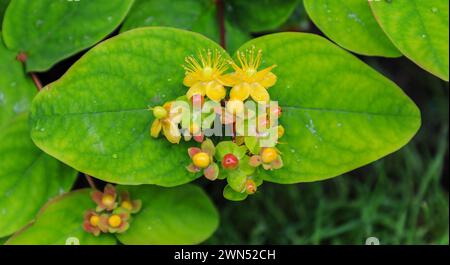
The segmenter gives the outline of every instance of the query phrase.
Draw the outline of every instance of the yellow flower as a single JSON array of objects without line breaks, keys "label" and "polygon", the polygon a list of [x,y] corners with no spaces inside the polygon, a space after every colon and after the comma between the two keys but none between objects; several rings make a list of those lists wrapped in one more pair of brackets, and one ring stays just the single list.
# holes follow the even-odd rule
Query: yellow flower
[{"label": "yellow flower", "polygon": [[178,128],[178,125],[181,121],[181,114],[171,111],[171,102],[167,102],[162,107],[158,106],[152,109],[155,119],[151,126],[150,133],[152,137],[157,138],[162,130],[164,135],[170,143],[178,144],[181,138],[181,135]]},{"label": "yellow flower", "polygon": [[213,52],[209,49],[205,55],[199,52],[199,61],[193,56],[189,56],[185,58],[186,64],[184,68],[186,71],[186,75],[183,82],[185,86],[190,87],[190,88],[186,94],[189,100],[193,95],[199,94],[202,96],[206,96],[212,100],[218,102],[225,98],[226,94],[226,90],[224,86],[226,84],[223,79],[223,74],[228,68],[220,52],[216,50]]},{"label": "yellow flower", "polygon": [[260,49],[255,55],[255,49],[253,48],[244,52],[237,52],[237,57],[241,66],[240,67],[234,62],[230,62],[235,71],[236,72],[224,76],[224,81],[232,86],[232,89],[230,93],[230,99],[235,99],[243,101],[250,97],[256,101],[268,102],[270,98],[268,91],[266,90],[276,84],[277,79],[276,75],[271,72],[276,65],[271,66],[260,71],[258,69],[261,63],[262,56],[262,52]]}]

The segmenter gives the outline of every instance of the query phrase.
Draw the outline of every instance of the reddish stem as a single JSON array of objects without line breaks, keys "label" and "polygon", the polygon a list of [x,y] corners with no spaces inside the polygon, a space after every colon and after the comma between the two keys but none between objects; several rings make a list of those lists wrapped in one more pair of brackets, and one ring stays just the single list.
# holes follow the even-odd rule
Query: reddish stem
[{"label": "reddish stem", "polygon": [[[42,90],[42,84],[39,79],[37,75],[34,73],[30,73],[30,75],[38,91]],[[16,57],[16,59],[22,63],[24,66],[27,59],[27,54],[24,52],[20,52]]]},{"label": "reddish stem", "polygon": [[226,48],[226,36],[225,21],[224,8],[224,4],[223,0],[217,0],[215,1],[217,8],[217,19],[219,27],[220,35],[220,44],[225,50]]},{"label": "reddish stem", "polygon": [[84,174],[86,179],[88,183],[91,188],[97,190],[95,183],[92,177],[87,174]]},{"label": "reddish stem", "polygon": [[38,91],[41,91],[42,89],[42,85],[38,77],[35,73],[30,73],[30,75]]}]

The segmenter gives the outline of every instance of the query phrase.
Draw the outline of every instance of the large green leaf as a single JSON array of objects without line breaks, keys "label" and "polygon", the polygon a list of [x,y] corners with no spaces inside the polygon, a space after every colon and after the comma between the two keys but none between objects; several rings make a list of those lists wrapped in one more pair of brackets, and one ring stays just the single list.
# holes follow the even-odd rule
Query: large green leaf
[{"label": "large green leaf", "polygon": [[[220,42],[220,36],[219,27],[217,21],[217,7],[213,0],[136,0],[134,5],[124,23],[121,29],[121,32],[140,27],[151,26],[167,26],[194,31],[200,33],[217,42]],[[245,32],[240,28],[230,21],[230,19],[225,19],[226,41],[227,50],[234,51],[238,48],[250,38],[249,34]]]},{"label": "large green leaf", "polygon": [[318,27],[331,39],[341,46],[349,50],[360,54],[374,56],[397,57],[401,56],[401,54],[384,33],[374,18],[367,0],[304,0],[304,4],[309,16]]},{"label": "large green leaf", "polygon": [[28,111],[33,97],[36,92],[36,89],[30,78],[27,77],[20,62],[16,60],[16,54],[6,49],[3,43],[0,35],[0,129],[13,117],[21,113]]},{"label": "large green leaf", "polygon": [[383,29],[397,47],[402,53],[424,69],[441,78],[447,81],[449,80],[449,0],[394,0],[392,1],[371,1],[371,6],[376,18]]},{"label": "large green leaf", "polygon": [[2,24],[4,13],[10,1],[11,0],[0,0],[0,29],[2,28]]},{"label": "large green leaf", "polygon": [[2,161],[0,165],[0,217],[2,221],[0,223],[0,237],[8,235],[13,233],[29,222],[48,199],[57,195],[70,189],[76,177],[76,172],[53,158],[44,153],[34,145],[29,135],[29,128],[27,114],[23,114],[14,118],[1,129],[0,134],[0,156]]},{"label": "large green leaf", "polygon": [[101,40],[116,28],[122,21],[131,7],[133,0],[112,1],[108,0],[83,1],[49,0],[30,1],[26,0],[12,0],[6,12],[3,24],[3,37],[8,48],[17,52],[25,52],[28,58],[26,63],[27,71],[45,71],[59,61],[91,46]]},{"label": "large green leaf", "polygon": [[281,33],[266,36],[251,41],[240,49],[244,49],[254,46],[263,51],[264,66],[279,65],[273,70],[278,77],[278,84],[269,90],[272,100],[277,100],[284,110],[280,122],[285,127],[286,132],[281,141],[287,143],[278,145],[283,154],[284,168],[266,173],[265,179],[276,183],[294,183],[320,180],[333,177],[369,163],[397,150],[408,142],[420,127],[420,112],[414,103],[392,82],[351,55],[318,35],[295,33]]},{"label": "large green leaf", "polygon": [[82,226],[84,218],[84,214],[87,210],[95,208],[95,204],[90,197],[90,189],[84,189],[65,194],[54,199],[46,204],[39,213],[35,221],[9,239],[5,244],[16,245],[61,245],[78,243],[81,245],[109,245],[116,244],[115,236],[103,234],[97,237],[89,233],[85,232]]},{"label": "large green leaf", "polygon": [[133,219],[129,229],[125,233],[116,235],[123,244],[197,244],[207,239],[217,228],[219,221],[218,213],[213,204],[206,194],[198,187],[191,185],[185,185],[173,188],[164,188],[146,185],[147,186],[119,187],[119,190],[124,189],[128,190],[133,198],[142,199],[142,209]]},{"label": "large green leaf", "polygon": [[[209,27],[217,27],[213,20],[204,21],[204,17],[208,17],[210,13],[215,14],[216,10],[214,1],[208,0],[136,0],[134,5],[124,23],[120,31],[125,31],[139,27],[150,26],[169,26],[189,30],[203,26],[202,23]],[[214,20],[215,16],[212,17]]]},{"label": "large green leaf", "polygon": [[258,0],[257,2],[245,0],[225,0],[227,7],[227,12],[229,17],[237,21],[246,31],[253,32],[257,32],[273,30],[282,25],[287,20],[293,12],[299,1],[297,0]]},{"label": "large green leaf", "polygon": [[33,100],[31,121],[33,127],[31,132],[33,140],[41,149],[79,170],[101,179],[120,184],[156,184],[164,186],[175,186],[189,182],[199,176],[188,172],[185,168],[191,162],[187,152],[188,144],[173,145],[164,139],[155,139],[150,136],[149,129],[154,119],[147,106],[160,105],[169,100],[173,100],[186,93],[187,88],[182,85],[184,70],[181,66],[186,56],[197,53],[201,49],[214,49],[221,50],[220,46],[198,34],[170,28],[142,28],[126,32],[93,48],[82,58],[58,81],[48,86]]}]

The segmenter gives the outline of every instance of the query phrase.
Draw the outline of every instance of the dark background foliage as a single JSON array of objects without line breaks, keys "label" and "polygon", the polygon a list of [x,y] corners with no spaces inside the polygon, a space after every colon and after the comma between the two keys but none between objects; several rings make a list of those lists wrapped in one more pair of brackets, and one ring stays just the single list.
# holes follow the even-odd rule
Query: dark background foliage
[{"label": "dark background foliage", "polygon": [[[367,237],[377,237],[382,244],[449,244],[448,154],[449,84],[421,69],[406,58],[392,59],[369,57],[359,57],[364,61],[398,84],[416,103],[422,111],[422,127],[414,139],[406,146],[399,151],[365,167],[333,179],[319,182],[290,185],[281,185],[265,183],[257,194],[242,202],[229,202],[222,197],[222,186],[202,179],[195,181],[203,186],[215,202],[221,215],[221,223],[218,230],[205,244],[364,244]],[[277,31],[298,31],[322,34],[308,19],[301,5],[286,24]],[[47,72],[39,75],[44,85],[59,78],[82,54],[78,54],[60,63]],[[79,178],[74,188],[86,186],[84,178]]]}]

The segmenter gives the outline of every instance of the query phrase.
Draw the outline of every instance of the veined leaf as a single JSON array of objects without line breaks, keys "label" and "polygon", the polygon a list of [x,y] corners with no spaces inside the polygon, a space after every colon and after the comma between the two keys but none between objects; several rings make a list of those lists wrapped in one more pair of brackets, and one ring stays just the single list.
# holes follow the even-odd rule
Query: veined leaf
[{"label": "veined leaf", "polygon": [[315,181],[333,177],[369,163],[395,151],[407,143],[417,131],[421,124],[420,112],[414,103],[395,84],[348,53],[318,35],[295,33],[281,33],[269,35],[250,41],[240,49],[244,50],[254,46],[263,51],[263,67],[278,64],[273,71],[278,77],[277,85],[269,89],[271,100],[277,100],[284,110],[279,122],[285,127],[285,135],[279,140],[285,143],[278,146],[282,153],[284,164],[282,169],[268,172],[264,178],[269,181],[280,183],[290,183]]},{"label": "veined leaf", "polygon": [[117,237],[123,244],[198,244],[210,237],[218,226],[219,220],[218,213],[213,204],[206,194],[198,187],[191,185],[185,185],[173,188],[163,188],[155,186],[146,185],[129,187],[120,186],[118,190],[128,190],[133,198],[142,200],[142,208],[140,212],[133,216],[132,222],[129,229],[124,234],[118,234]]},{"label": "veined leaf", "polygon": [[[220,37],[219,26],[217,22],[217,7],[213,0],[136,0],[134,5],[125,21],[121,29],[121,32],[140,27],[151,26],[166,26],[189,30],[200,33],[213,40],[219,43]],[[225,19],[226,39],[227,50],[233,52],[250,38],[249,34],[237,26],[228,19]]]},{"label": "veined leaf", "polygon": [[378,22],[386,33],[401,52],[421,67],[444,80],[449,81],[449,0],[394,0],[392,1],[371,1],[371,7]]},{"label": "veined leaf", "polygon": [[182,85],[185,71],[181,66],[185,57],[204,49],[224,51],[217,44],[199,34],[171,28],[143,28],[126,32],[93,48],[82,58],[59,80],[41,91],[33,101],[31,122],[32,126],[32,138],[39,147],[53,156],[81,171],[110,182],[125,184],[155,184],[163,186],[175,186],[189,182],[199,176],[188,172],[185,168],[191,161],[186,151],[189,145],[183,142],[178,145],[170,143],[164,139],[155,139],[150,136],[150,127],[154,119],[152,113],[148,110],[148,106],[156,106],[185,94],[188,88]]},{"label": "veined leaf", "polygon": [[38,210],[51,198],[70,189],[76,177],[76,172],[70,168],[44,153],[34,145],[29,135],[29,127],[27,114],[23,114],[14,118],[1,129],[0,134],[0,155],[1,159],[0,168],[0,217],[2,221],[0,223],[0,237],[12,234],[33,219]]},{"label": "veined leaf", "polygon": [[115,29],[122,21],[131,7],[133,0],[112,1],[108,0],[85,1],[47,0],[32,1],[24,0],[13,0],[8,7],[3,22],[3,36],[7,47],[13,51],[26,53],[27,57],[26,65],[27,71],[45,71],[61,60],[66,58],[100,41]]},{"label": "veined leaf", "polygon": [[97,237],[85,231],[82,226],[85,212],[90,209],[95,209],[95,205],[90,196],[90,189],[84,189],[65,194],[54,199],[46,204],[39,213],[35,221],[13,236],[5,243],[8,245],[63,245],[70,244],[91,245],[116,245],[116,238],[110,234],[102,234]]},{"label": "veined leaf", "polygon": [[28,111],[33,97],[36,92],[36,88],[29,77],[27,77],[20,62],[16,60],[16,54],[6,49],[3,43],[0,35],[0,129],[13,117],[21,113]]},{"label": "veined leaf", "polygon": [[242,28],[250,32],[259,32],[273,30],[282,25],[291,15],[299,2],[298,0],[258,0],[257,2],[245,0],[226,0],[227,10],[230,14],[230,17],[235,17],[235,20],[240,24]]},{"label": "veined leaf", "polygon": [[331,39],[341,46],[355,53],[372,56],[397,57],[401,56],[401,54],[384,33],[373,16],[371,9],[367,0],[304,0],[305,8],[313,22]]}]

